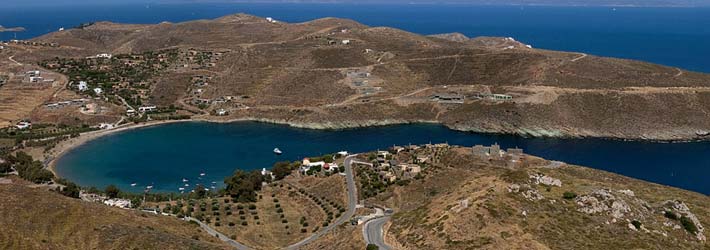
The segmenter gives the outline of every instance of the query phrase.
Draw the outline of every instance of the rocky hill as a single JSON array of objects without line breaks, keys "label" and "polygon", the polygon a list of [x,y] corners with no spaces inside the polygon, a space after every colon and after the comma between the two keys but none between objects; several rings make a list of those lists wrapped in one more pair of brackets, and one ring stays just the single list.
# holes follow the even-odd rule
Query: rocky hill
[{"label": "rocky hill", "polygon": [[[555,162],[529,156],[513,161],[507,157],[499,160],[475,156],[471,148],[448,146],[436,149],[432,162],[423,163],[422,177],[401,185],[390,185],[387,189],[366,200],[366,204],[385,206],[395,211],[385,228],[385,242],[398,249],[658,249],[708,249],[704,227],[710,220],[707,196],[696,193],[646,182],[598,170]],[[403,151],[396,159],[407,159],[412,154],[420,157],[427,149]]]},{"label": "rocky hill", "polygon": [[[403,122],[435,121],[460,130],[544,136],[582,136],[636,139],[679,140],[701,139],[710,129],[710,75],[636,61],[599,57],[585,54],[540,50],[511,38],[482,37],[470,39],[460,34],[424,36],[386,27],[369,27],[351,20],[328,18],[293,24],[237,13],[217,19],[146,25],[130,25],[99,22],[80,28],[51,33],[33,40],[40,43],[57,43],[59,47],[16,48],[12,53],[19,62],[39,63],[58,58],[82,58],[102,53],[120,55],[162,51],[168,49],[181,51],[177,64],[150,79],[148,98],[142,102],[167,106],[206,102],[205,110],[228,109],[229,116],[221,119],[259,119],[317,128],[330,127],[339,128]],[[201,67],[193,66],[199,59],[189,53],[220,55]],[[231,105],[213,105],[214,101],[224,97],[241,97]],[[194,76],[209,75],[208,86],[194,86]],[[437,99],[441,95],[457,97],[455,101]]]}]

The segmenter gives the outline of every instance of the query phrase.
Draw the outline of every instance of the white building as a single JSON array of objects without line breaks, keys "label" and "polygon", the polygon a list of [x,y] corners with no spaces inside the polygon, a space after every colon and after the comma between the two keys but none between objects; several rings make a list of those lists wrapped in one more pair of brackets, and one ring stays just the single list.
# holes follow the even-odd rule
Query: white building
[{"label": "white building", "polygon": [[14,126],[18,129],[23,130],[21,129],[26,129],[30,128],[32,124],[29,122],[27,122],[23,121],[18,123]]},{"label": "white building", "polygon": [[151,112],[157,110],[157,107],[155,106],[142,106],[144,107],[139,107],[139,112],[145,113],[146,112]]},{"label": "white building", "polygon": [[100,129],[112,129],[114,127],[113,124],[107,123],[101,123],[99,126]]},{"label": "white building", "polygon": [[216,111],[216,114],[219,116],[223,116],[227,115],[227,111],[224,109],[220,109]]},{"label": "white building", "polygon": [[262,168],[261,173],[262,176],[268,176],[273,180],[275,177],[271,171],[267,170],[265,169],[267,168]]},{"label": "white building", "polygon": [[83,81],[80,81],[77,86],[78,90],[81,91],[86,91],[88,90],[88,86],[87,82]]},{"label": "white building", "polygon": [[349,45],[351,42],[351,40],[349,40],[345,39],[347,40],[342,40],[342,44],[347,45]]},{"label": "white building", "polygon": [[96,55],[96,58],[101,58],[110,59],[112,58],[112,54],[104,53]]},{"label": "white building", "polygon": [[28,71],[27,70],[26,75],[30,77],[40,76],[41,74],[42,73],[38,70],[34,70],[32,71]]},{"label": "white building", "polygon": [[37,76],[32,76],[28,78],[31,83],[35,83],[42,82],[44,80],[43,77]]},{"label": "white building", "polygon": [[103,90],[102,89],[97,87],[98,88],[94,88],[93,90],[95,93],[95,94],[99,95],[103,93]]},{"label": "white building", "polygon": [[130,200],[114,198],[115,199],[108,199],[103,202],[106,205],[118,207],[126,209],[131,208],[132,204]]}]

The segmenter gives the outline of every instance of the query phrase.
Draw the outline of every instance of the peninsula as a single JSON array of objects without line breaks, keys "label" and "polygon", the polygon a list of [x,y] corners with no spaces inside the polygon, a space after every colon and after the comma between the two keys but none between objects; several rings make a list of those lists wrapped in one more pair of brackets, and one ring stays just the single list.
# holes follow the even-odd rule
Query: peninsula
[{"label": "peninsula", "polygon": [[579,53],[542,50],[511,38],[482,37],[469,38],[459,34],[424,36],[386,27],[369,27],[351,20],[327,18],[301,23],[287,23],[268,18],[237,14],[211,20],[201,20],[178,23],[142,24],[93,23],[28,40],[8,42],[0,52],[0,76],[7,90],[0,98],[7,105],[0,107],[0,119],[5,126],[17,125],[20,121],[45,124],[62,124],[76,127],[170,119],[196,119],[216,121],[255,120],[282,123],[311,128],[344,128],[415,122],[436,122],[457,130],[551,137],[596,137],[643,140],[705,140],[710,131],[710,106],[705,100],[710,92],[710,75],[636,61],[601,57]]},{"label": "peninsula", "polygon": [[25,31],[25,28],[21,27],[17,27],[9,28],[3,27],[1,24],[0,26],[0,32],[20,32]]}]

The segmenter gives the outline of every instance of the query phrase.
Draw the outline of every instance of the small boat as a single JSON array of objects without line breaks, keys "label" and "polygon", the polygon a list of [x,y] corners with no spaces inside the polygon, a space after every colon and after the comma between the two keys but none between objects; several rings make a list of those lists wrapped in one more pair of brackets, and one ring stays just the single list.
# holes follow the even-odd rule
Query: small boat
[{"label": "small boat", "polygon": [[204,173],[200,173],[200,176],[205,176],[207,174],[203,172]]},{"label": "small boat", "polygon": [[180,186],[179,191],[183,191],[186,189],[182,187],[181,188]]},{"label": "small boat", "polygon": [[281,155],[282,153],[282,151],[278,148],[274,148],[273,152],[277,155]]},{"label": "small boat", "polygon": [[189,187],[189,184],[184,184],[185,187]]},{"label": "small boat", "polygon": [[216,184],[217,182],[216,181],[212,181],[212,184]]},{"label": "small boat", "polygon": [[188,180],[184,178],[181,180],[184,182],[188,182]]},{"label": "small boat", "polygon": [[147,186],[146,189],[151,189],[154,187],[151,185],[149,186]]},{"label": "small boat", "polygon": [[133,187],[134,187],[138,184],[136,183],[132,183],[130,184],[132,188]]}]

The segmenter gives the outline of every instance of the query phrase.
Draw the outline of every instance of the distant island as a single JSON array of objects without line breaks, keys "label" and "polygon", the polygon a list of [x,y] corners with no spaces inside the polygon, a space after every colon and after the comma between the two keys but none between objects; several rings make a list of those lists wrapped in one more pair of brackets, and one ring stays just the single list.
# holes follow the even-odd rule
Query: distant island
[{"label": "distant island", "polygon": [[25,31],[25,28],[23,27],[19,27],[7,28],[1,25],[0,26],[0,32],[20,32]]},{"label": "distant island", "polygon": [[[354,0],[336,0],[332,1],[324,0],[302,0],[297,3],[327,3],[331,4],[346,3],[371,4],[459,4],[482,5],[502,5],[525,6],[595,6],[600,7],[604,6],[609,7],[691,7],[710,6],[710,1],[706,0],[692,1],[694,0],[679,0],[675,1],[671,0],[598,0],[594,1],[582,0],[490,0],[446,0],[442,1],[430,0],[393,0],[385,2],[374,0],[352,1]],[[293,1],[277,0],[241,0],[236,2],[249,3],[293,3]],[[162,2],[189,2],[193,3],[197,2],[201,3],[208,2],[233,2],[235,1],[215,0],[166,0]]]}]

